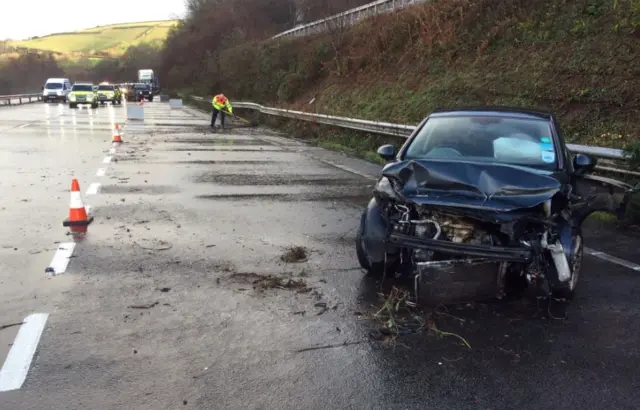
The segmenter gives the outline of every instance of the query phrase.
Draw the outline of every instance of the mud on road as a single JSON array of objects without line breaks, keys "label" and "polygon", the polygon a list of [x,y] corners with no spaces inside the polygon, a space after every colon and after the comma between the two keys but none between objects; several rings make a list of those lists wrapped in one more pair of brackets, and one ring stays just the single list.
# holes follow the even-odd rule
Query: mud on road
[{"label": "mud on road", "polygon": [[0,408],[201,408],[305,408],[404,408],[555,408],[569,401],[577,407],[632,408],[637,401],[639,324],[637,272],[594,258],[587,259],[578,297],[566,311],[557,311],[525,300],[466,304],[421,311],[406,304],[404,283],[378,283],[360,271],[353,246],[358,219],[370,196],[376,166],[257,130],[238,129],[202,135],[207,119],[188,109],[179,115],[160,104],[145,104],[145,109],[163,122],[161,133],[152,124],[130,125],[96,196],[90,197],[95,219],[85,240],[79,243],[65,276],[75,281],[55,303],[35,361],[23,389],[0,396]]}]

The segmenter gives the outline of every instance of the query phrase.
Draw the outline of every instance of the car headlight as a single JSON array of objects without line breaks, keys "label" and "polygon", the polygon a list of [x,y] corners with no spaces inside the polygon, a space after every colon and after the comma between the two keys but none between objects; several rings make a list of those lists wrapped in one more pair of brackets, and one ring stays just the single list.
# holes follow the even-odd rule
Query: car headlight
[{"label": "car headlight", "polygon": [[392,185],[390,180],[386,177],[383,177],[377,184],[374,190],[376,192],[393,199],[393,198],[397,198],[397,194]]},{"label": "car headlight", "polygon": [[92,99],[94,98],[94,94],[92,93],[88,93],[87,96],[88,99]]},{"label": "car headlight", "polygon": [[69,100],[71,101],[75,101],[76,97],[75,94],[71,93],[68,96]]}]

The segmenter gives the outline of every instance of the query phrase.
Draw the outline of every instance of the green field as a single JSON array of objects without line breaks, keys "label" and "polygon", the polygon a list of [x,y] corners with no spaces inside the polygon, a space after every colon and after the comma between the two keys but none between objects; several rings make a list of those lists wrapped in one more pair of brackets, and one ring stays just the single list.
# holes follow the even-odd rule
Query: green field
[{"label": "green field", "polygon": [[154,43],[162,41],[166,38],[169,31],[178,21],[173,20],[168,21],[157,21],[117,24],[64,33],[57,33],[28,40],[10,42],[10,46],[21,48],[45,50],[61,53],[82,53],[91,54],[107,52],[111,54],[119,54],[125,51],[127,47],[144,43]]}]

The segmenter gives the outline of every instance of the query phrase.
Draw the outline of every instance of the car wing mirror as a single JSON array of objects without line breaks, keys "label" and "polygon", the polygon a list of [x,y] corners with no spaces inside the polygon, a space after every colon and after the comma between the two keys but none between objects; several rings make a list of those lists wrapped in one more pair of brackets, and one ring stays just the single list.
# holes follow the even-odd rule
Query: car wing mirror
[{"label": "car wing mirror", "polygon": [[574,171],[578,174],[583,174],[591,172],[595,169],[597,162],[597,158],[591,156],[583,153],[579,153],[574,156],[573,161],[573,165]]},{"label": "car wing mirror", "polygon": [[382,146],[378,148],[377,153],[378,155],[386,161],[392,161],[396,156],[397,152],[395,146],[390,144],[387,144]]}]

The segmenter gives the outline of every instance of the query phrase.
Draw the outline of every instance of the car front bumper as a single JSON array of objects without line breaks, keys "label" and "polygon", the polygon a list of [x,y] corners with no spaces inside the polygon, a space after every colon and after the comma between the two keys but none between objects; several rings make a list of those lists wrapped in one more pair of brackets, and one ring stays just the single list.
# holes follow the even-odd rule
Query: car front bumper
[{"label": "car front bumper", "polygon": [[61,101],[66,99],[66,95],[61,95],[53,94],[51,95],[44,95],[43,94],[42,99],[46,101],[48,100],[52,100]]},{"label": "car front bumper", "polygon": [[74,100],[69,100],[70,103],[79,105],[81,104],[86,105],[90,105],[95,104],[99,101],[95,100],[78,99],[77,98]]},{"label": "car front bumper", "polygon": [[436,252],[451,255],[461,256],[473,258],[481,258],[499,262],[512,262],[527,263],[531,262],[533,258],[533,254],[531,249],[524,247],[512,247],[481,245],[468,244],[423,238],[397,233],[391,233],[387,241],[397,247],[412,248]]}]

